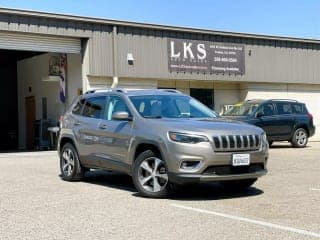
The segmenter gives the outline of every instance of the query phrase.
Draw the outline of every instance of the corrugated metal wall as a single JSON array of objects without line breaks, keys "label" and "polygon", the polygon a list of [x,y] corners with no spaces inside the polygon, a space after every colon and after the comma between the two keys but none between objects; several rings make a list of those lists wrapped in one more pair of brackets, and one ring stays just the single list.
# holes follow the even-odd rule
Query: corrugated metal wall
[{"label": "corrugated metal wall", "polygon": [[[120,27],[118,31],[118,51],[119,55],[118,59],[119,77],[175,79],[189,79],[238,81],[261,82],[316,83],[320,83],[320,46],[315,44],[307,43],[300,43],[284,41],[253,39],[204,35],[199,35],[184,33],[179,33],[141,29],[135,29],[127,27]],[[224,42],[245,44],[245,63],[246,71],[245,75],[233,75],[173,72],[169,72],[168,67],[167,38],[174,38],[198,40],[217,42]],[[127,53],[132,53],[135,60],[133,65],[129,65],[126,60]],[[248,55],[250,50],[251,56]]]},{"label": "corrugated metal wall", "polygon": [[[222,36],[206,34],[201,34],[164,30],[126,26],[118,26],[116,39],[117,43],[117,72],[114,74],[121,78],[129,78],[136,79],[140,78],[165,79],[213,80],[232,81],[255,82],[313,83],[320,83],[320,45],[315,43],[308,43],[273,40],[268,40],[240,37]],[[108,24],[62,19],[17,15],[0,13],[0,31],[19,32],[42,34],[54,36],[66,36],[84,39],[88,39],[89,63],[89,75],[94,76],[110,77],[114,75],[113,70],[113,26]],[[167,38],[175,38],[221,42],[238,43],[245,44],[245,65],[246,71],[245,75],[240,75],[169,72],[168,67]],[[132,53],[135,60],[133,66],[127,63],[127,53]]]},{"label": "corrugated metal wall", "polygon": [[88,44],[87,48],[89,52],[90,63],[89,70],[89,75],[106,76],[113,76],[112,68],[113,70],[112,53],[112,26],[96,23],[86,23],[82,21],[63,20],[51,18],[28,16],[20,16],[1,13],[0,16],[0,31],[14,33],[14,32],[38,34],[43,36],[60,37],[64,36],[84,39],[88,39]]},{"label": "corrugated metal wall", "polygon": [[81,53],[81,43],[80,39],[76,38],[66,37],[61,37],[45,35],[33,34],[17,33],[1,32],[0,30],[0,49],[22,50],[27,51],[45,52],[72,53]]},{"label": "corrugated metal wall", "polygon": [[[129,77],[156,78],[171,78],[165,73],[169,71],[168,70],[167,50],[166,39],[160,31],[153,31],[142,29],[136,29],[124,27],[120,27],[118,30],[118,64],[119,76]],[[127,53],[132,53],[134,58],[134,65],[129,65],[127,61]]]},{"label": "corrugated metal wall", "polygon": [[89,46],[89,57],[90,61],[89,74],[99,76],[113,76],[113,55],[112,30],[112,26],[106,26],[98,25],[95,26],[91,37],[88,42]]},{"label": "corrugated metal wall", "polygon": [[45,34],[57,35],[61,36],[82,37],[89,37],[92,35],[93,23],[88,23],[72,21],[65,21],[57,19],[39,17],[27,16],[23,16],[6,14],[0,13],[0,30],[7,31],[15,31],[32,33]]}]

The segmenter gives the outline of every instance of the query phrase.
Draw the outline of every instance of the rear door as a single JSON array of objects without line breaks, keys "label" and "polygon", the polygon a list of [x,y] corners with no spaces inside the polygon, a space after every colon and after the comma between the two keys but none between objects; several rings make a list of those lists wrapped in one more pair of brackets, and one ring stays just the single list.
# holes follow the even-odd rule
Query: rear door
[{"label": "rear door", "polygon": [[80,157],[82,163],[87,166],[98,167],[100,166],[100,162],[97,156],[99,152],[98,143],[98,124],[100,123],[106,100],[106,96],[93,96],[95,97],[90,97],[85,100],[81,100],[83,105],[83,109],[79,115],[75,116],[73,130],[74,130],[78,145],[78,150]]},{"label": "rear door", "polygon": [[280,140],[287,140],[290,138],[295,126],[295,116],[293,113],[292,107],[292,103],[288,102],[276,102],[276,107],[278,115],[279,121],[278,119],[277,135],[276,137]]}]

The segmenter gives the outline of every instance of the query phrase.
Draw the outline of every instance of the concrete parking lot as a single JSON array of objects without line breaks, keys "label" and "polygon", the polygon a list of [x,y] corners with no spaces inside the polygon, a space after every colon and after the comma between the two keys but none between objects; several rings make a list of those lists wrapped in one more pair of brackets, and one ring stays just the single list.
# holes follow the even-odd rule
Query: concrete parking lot
[{"label": "concrete parking lot", "polygon": [[245,193],[234,193],[225,191],[217,184],[206,184],[183,187],[174,195],[168,199],[150,199],[139,197],[129,177],[121,174],[99,171],[90,172],[84,182],[63,182],[59,177],[58,158],[56,152],[0,153],[0,239],[148,239],[288,239],[320,239],[320,143],[314,142],[304,149],[294,149],[286,144],[279,144],[270,149],[269,174],[261,179]]}]

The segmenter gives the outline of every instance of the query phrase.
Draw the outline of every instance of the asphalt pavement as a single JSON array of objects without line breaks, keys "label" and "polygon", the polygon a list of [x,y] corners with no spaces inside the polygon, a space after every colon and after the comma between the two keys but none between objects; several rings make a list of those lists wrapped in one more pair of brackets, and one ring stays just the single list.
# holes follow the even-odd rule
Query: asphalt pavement
[{"label": "asphalt pavement", "polygon": [[276,144],[270,150],[269,173],[257,181],[255,185],[243,193],[228,192],[217,184],[203,184],[182,187],[173,195],[166,199],[151,199],[140,197],[134,188],[130,177],[119,173],[100,171],[91,171],[83,182],[70,182],[62,181],[59,176],[59,162],[56,152],[0,153],[0,239],[156,239],[235,239],[240,240],[261,239],[320,239],[320,142],[313,142],[305,149],[295,149],[286,144]]}]

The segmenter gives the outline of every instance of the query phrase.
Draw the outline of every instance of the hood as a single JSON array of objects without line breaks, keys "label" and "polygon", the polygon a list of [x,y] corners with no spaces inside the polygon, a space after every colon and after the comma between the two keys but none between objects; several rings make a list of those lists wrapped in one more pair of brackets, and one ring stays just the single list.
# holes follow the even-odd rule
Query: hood
[{"label": "hood", "polygon": [[222,115],[221,117],[225,119],[230,119],[240,121],[248,121],[250,120],[250,116],[230,116]]},{"label": "hood", "polygon": [[163,118],[161,119],[150,119],[153,126],[158,126],[162,128],[167,131],[174,131],[188,133],[210,135],[259,135],[264,132],[261,128],[245,123],[228,119],[221,118],[199,119],[195,118],[185,119],[173,119]]}]

